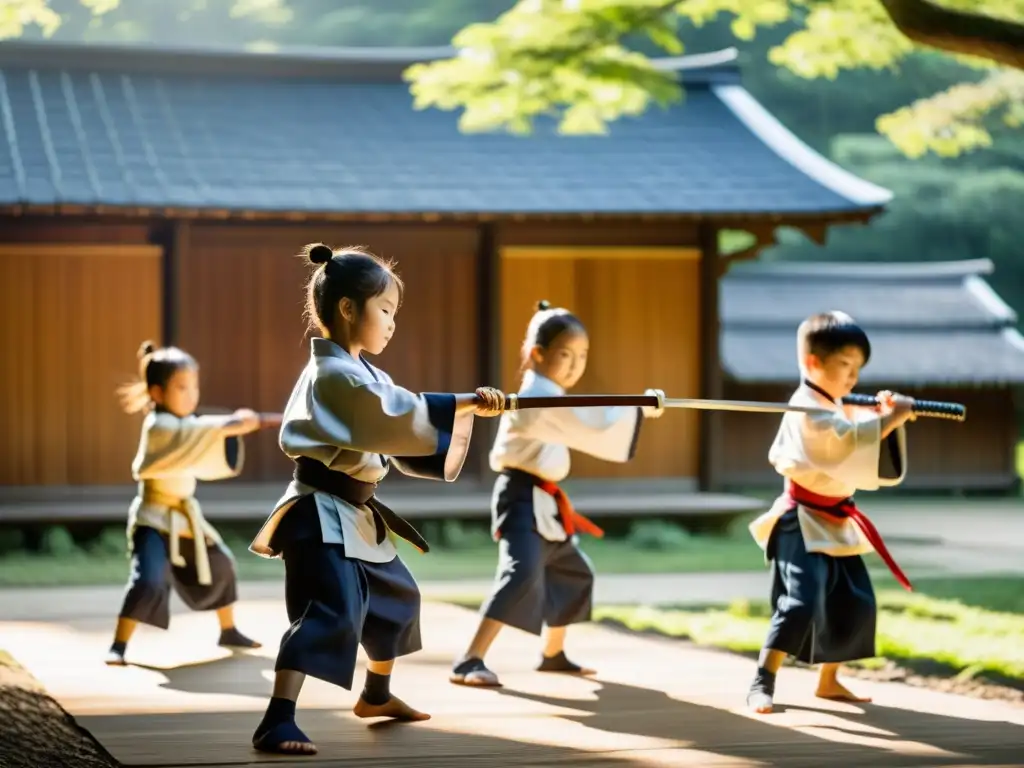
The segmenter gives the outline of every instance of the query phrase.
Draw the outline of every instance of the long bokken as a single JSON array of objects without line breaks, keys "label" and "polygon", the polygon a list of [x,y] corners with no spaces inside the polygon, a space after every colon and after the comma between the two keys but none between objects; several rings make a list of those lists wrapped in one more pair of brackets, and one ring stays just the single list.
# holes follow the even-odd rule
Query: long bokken
[{"label": "long bokken", "polygon": [[[568,395],[548,397],[521,397],[515,394],[506,394],[505,411],[512,411],[526,409],[572,407],[603,407],[607,406],[685,408],[689,409],[770,413],[801,412],[813,414],[829,413],[828,409],[782,403],[729,400],[663,398],[656,395]],[[958,403],[922,400],[914,400],[913,412],[920,417],[944,419],[962,422],[966,420],[966,406]],[[870,395],[852,394],[842,399],[844,404],[869,407],[878,405],[877,397]]]}]

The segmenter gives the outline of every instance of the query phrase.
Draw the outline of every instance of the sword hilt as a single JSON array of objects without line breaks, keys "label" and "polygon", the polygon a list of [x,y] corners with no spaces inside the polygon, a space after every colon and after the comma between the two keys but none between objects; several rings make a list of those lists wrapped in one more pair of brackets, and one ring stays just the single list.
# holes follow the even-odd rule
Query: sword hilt
[{"label": "sword hilt", "polygon": [[528,409],[578,407],[652,407],[659,408],[664,406],[664,395],[660,397],[656,394],[644,395],[567,395],[546,397],[532,396],[521,396],[515,393],[506,393],[504,412]]},{"label": "sword hilt", "polygon": [[[915,399],[912,410],[916,416],[947,419],[962,422],[966,420],[966,407],[962,404],[950,402],[919,400]],[[847,405],[873,407],[879,404],[876,396],[860,394],[851,394],[843,398],[843,403]]]}]

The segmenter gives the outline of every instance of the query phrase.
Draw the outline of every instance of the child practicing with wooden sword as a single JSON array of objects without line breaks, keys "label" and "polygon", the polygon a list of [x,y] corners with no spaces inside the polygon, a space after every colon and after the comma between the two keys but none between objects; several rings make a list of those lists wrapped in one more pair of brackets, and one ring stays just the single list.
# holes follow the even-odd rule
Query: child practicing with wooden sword
[{"label": "child practicing with wooden sword", "polygon": [[[602,530],[574,510],[565,493],[556,485],[570,474],[570,448],[612,462],[627,462],[633,457],[644,417],[658,418],[665,409],[652,406],[643,408],[627,407],[551,408],[503,413],[490,457],[490,466],[498,474],[492,498],[492,535],[498,542],[499,565],[494,591],[481,610],[481,622],[464,655],[454,665],[449,679],[456,684],[487,687],[500,685],[497,675],[484,664],[484,656],[502,628],[508,625],[539,636],[546,624],[547,635],[538,669],[543,672],[593,674],[567,658],[564,649],[567,625],[590,620],[594,575],[590,561],[576,543],[578,532],[602,537]],[[522,379],[520,396],[561,396],[578,382],[586,370],[589,341],[584,325],[575,315],[541,300],[529,324],[522,348]]]},{"label": "child practicing with wooden sword", "polygon": [[366,360],[383,352],[393,336],[405,286],[390,264],[366,250],[313,244],[304,249],[312,268],[307,290],[307,313],[321,335],[311,340],[311,356],[294,387],[284,413],[279,446],[294,463],[294,478],[249,548],[258,555],[283,558],[285,567],[285,603],[291,626],[283,636],[277,658],[273,694],[252,738],[254,748],[263,752],[310,755],[318,750],[295,722],[297,700],[307,675],[351,690],[360,645],[368,657],[366,680],[354,709],[357,717],[420,721],[430,718],[391,693],[390,682],[396,659],[420,650],[420,592],[413,576],[396,552],[394,536],[402,537],[424,552],[429,547],[412,525],[375,498],[376,487],[393,466],[407,476],[451,482],[458,477],[466,457],[475,415],[496,416],[504,408],[504,394],[487,386],[465,394],[418,394],[394,384],[389,375]]},{"label": "child practicing with wooden sword", "polygon": [[841,663],[875,656],[876,605],[873,587],[862,555],[876,550],[906,589],[911,586],[890,556],[872,523],[855,507],[853,492],[897,485],[905,478],[907,463],[904,424],[914,418],[912,398],[880,391],[877,408],[843,406],[841,399],[852,391],[872,352],[867,335],[850,317],[839,311],[811,316],[800,325],[797,336],[801,383],[788,402],[793,405],[823,408],[825,413],[786,412],[769,454],[769,460],[785,481],[785,490],[769,511],[752,523],[749,529],[771,564],[773,617],[747,698],[748,706],[757,713],[772,712],[777,673],[787,655],[809,664],[822,664],[816,695],[828,699],[856,702],[867,701],[852,694],[836,677]]}]

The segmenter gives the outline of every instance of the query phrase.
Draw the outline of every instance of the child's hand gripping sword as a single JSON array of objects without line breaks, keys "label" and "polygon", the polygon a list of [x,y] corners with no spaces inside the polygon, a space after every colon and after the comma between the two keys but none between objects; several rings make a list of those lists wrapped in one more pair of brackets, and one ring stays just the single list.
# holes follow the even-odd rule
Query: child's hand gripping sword
[{"label": "child's hand gripping sword", "polygon": [[[523,397],[516,394],[505,394],[505,411],[542,408],[623,406],[628,407],[684,408],[690,409],[768,413],[802,412],[813,414],[824,414],[833,412],[826,408],[779,403],[750,401],[666,398],[661,390],[648,390],[652,394],[636,395],[568,395],[545,397]],[[917,417],[937,418],[963,422],[966,418],[966,407],[958,403],[915,400],[912,410]],[[858,394],[852,394],[842,399],[844,404],[865,407],[876,407],[880,404],[875,396]]]}]

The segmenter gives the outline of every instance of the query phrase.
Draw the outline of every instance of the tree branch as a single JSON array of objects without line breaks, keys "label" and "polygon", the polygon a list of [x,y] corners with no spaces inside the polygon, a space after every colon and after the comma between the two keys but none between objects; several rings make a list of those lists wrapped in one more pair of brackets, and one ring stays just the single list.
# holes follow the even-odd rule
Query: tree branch
[{"label": "tree branch", "polygon": [[893,23],[907,38],[919,44],[948,52],[975,56],[1024,71],[1024,24],[980,14],[959,11],[942,7],[929,0],[880,0]]}]

